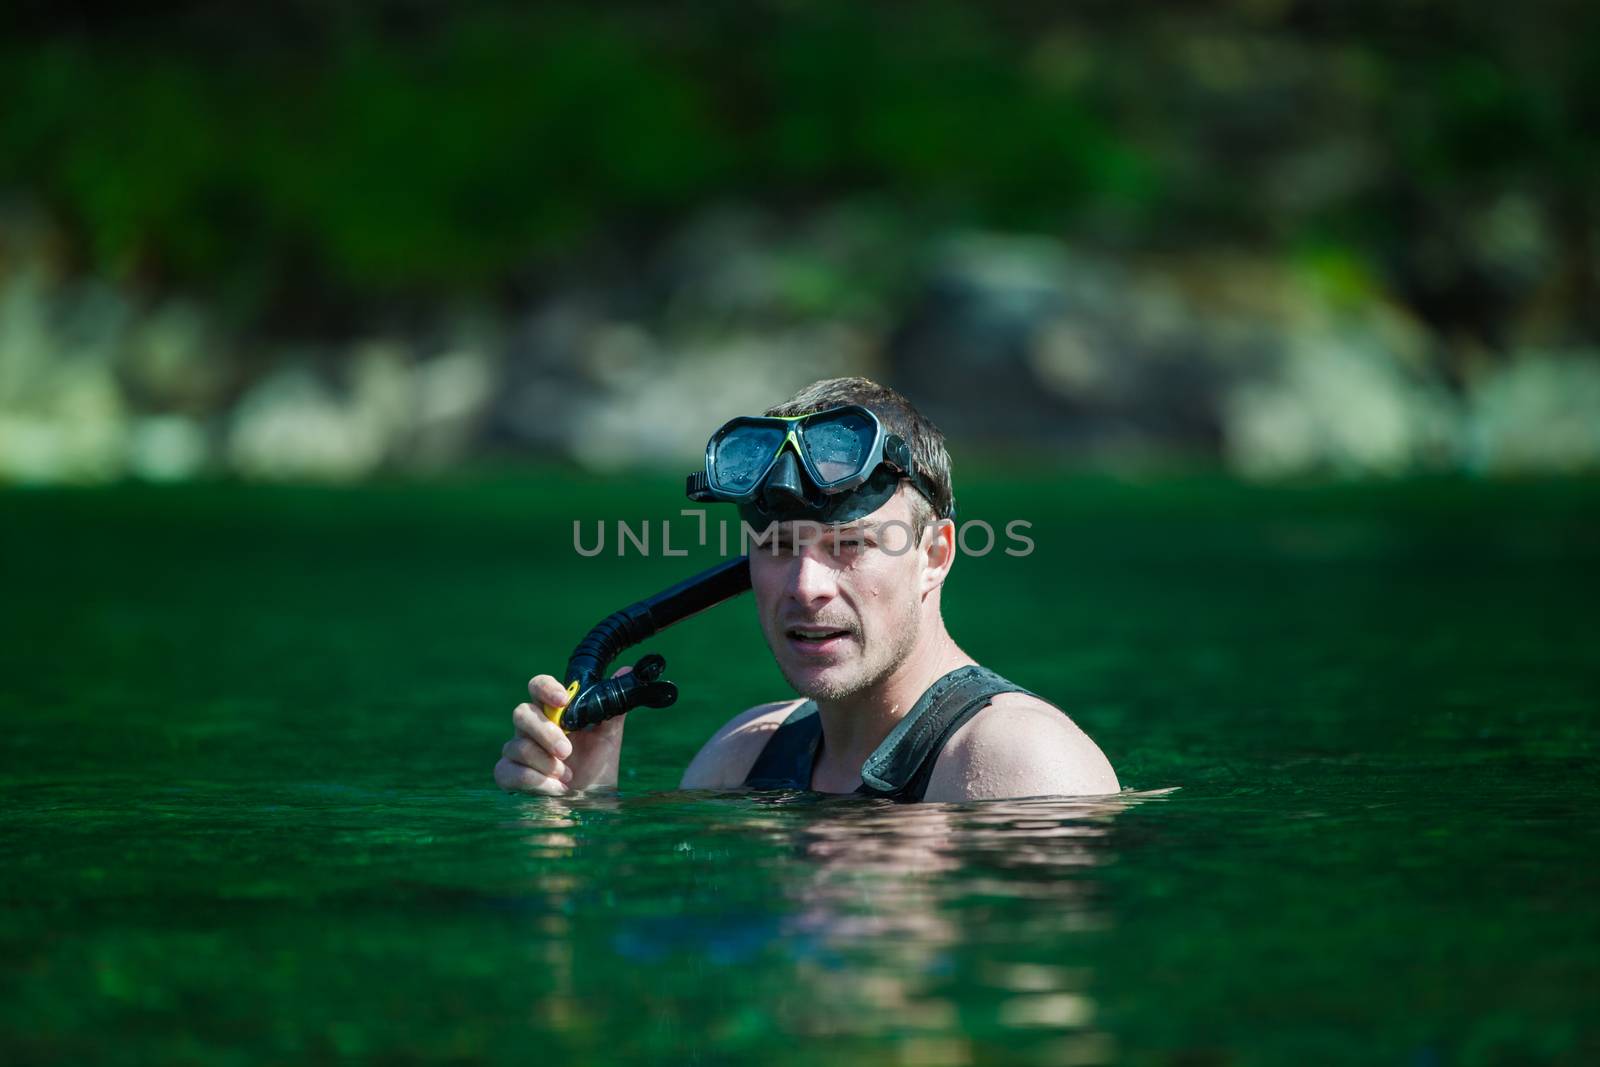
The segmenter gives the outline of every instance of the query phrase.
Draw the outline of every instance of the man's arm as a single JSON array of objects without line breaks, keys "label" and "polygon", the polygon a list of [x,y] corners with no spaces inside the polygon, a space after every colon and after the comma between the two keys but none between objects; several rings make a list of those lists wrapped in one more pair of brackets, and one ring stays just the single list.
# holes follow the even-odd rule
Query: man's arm
[{"label": "man's arm", "polygon": [[800,701],[790,700],[755,706],[735,716],[707,741],[686,769],[680,783],[680,789],[727,789],[741,787],[768,740]]},{"label": "man's arm", "polygon": [[931,801],[954,801],[1049,796],[1105,795],[1119,791],[1120,786],[1111,765],[1095,743],[1062,712],[1046,702],[1023,694],[1002,694],[957,731],[938,758],[924,799]]}]

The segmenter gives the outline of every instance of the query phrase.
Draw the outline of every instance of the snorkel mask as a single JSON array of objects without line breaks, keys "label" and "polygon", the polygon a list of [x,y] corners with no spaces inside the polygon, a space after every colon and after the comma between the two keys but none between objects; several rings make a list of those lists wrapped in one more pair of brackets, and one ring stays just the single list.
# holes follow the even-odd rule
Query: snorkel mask
[{"label": "snorkel mask", "polygon": [[866,407],[850,404],[796,417],[740,416],[724,424],[708,441],[704,471],[688,475],[686,490],[690,499],[700,502],[723,501],[737,504],[742,519],[752,527],[798,519],[833,525],[857,520],[885,505],[904,478],[931,503],[935,497],[931,486],[915,467],[910,448],[901,437],[887,431],[876,414]]}]

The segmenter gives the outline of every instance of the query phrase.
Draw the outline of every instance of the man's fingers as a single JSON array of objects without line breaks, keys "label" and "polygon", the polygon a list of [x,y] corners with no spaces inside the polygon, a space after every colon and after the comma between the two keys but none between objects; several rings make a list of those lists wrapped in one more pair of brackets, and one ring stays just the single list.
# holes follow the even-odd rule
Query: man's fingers
[{"label": "man's fingers", "polygon": [[611,677],[615,678],[632,672],[634,668],[630,665],[625,665],[614,671]]},{"label": "man's fingers", "polygon": [[495,766],[494,777],[497,786],[509,792],[532,793],[551,796],[565,795],[568,791],[567,787],[561,782],[549,776],[502,758]]},{"label": "man's fingers", "polygon": [[564,733],[546,717],[542,709],[526,703],[517,706],[513,714],[513,724],[516,732],[534,742],[560,759],[569,758],[572,752],[572,743]]},{"label": "man's fingers", "polygon": [[537,675],[529,681],[528,688],[531,700],[555,707],[565,707],[568,701],[566,687],[551,675]]},{"label": "man's fingers", "polygon": [[521,765],[564,782],[570,782],[572,775],[571,769],[559,759],[539,745],[521,735],[510,740],[504,745],[502,753],[503,757],[513,763]]}]

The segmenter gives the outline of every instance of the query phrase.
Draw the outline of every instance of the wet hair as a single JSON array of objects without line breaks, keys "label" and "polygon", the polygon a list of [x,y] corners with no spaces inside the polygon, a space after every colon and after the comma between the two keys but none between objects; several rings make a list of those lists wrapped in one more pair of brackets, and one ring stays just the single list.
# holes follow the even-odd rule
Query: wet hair
[{"label": "wet hair", "polygon": [[919,541],[925,529],[937,518],[951,517],[954,505],[950,461],[943,433],[899,392],[862,377],[843,377],[821,380],[805,387],[784,402],[768,409],[765,414],[771,416],[793,417],[845,404],[857,404],[874,412],[888,431],[901,437],[909,446],[918,472],[931,488],[933,499],[928,501],[914,488],[911,497],[913,513],[913,536]]}]

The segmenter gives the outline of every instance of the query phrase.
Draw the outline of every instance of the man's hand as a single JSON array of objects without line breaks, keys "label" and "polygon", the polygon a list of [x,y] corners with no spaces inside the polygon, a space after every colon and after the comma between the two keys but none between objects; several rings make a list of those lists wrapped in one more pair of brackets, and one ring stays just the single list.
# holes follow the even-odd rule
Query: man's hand
[{"label": "man's hand", "polygon": [[[595,787],[611,786],[617,783],[625,716],[617,716],[591,728],[566,734],[546,717],[542,705],[564,707],[568,701],[565,687],[551,675],[538,675],[529,682],[530,703],[518,704],[513,713],[514,737],[503,746],[502,757],[494,768],[494,782],[504,790],[558,796]],[[612,677],[630,672],[632,667],[622,667]]]}]

